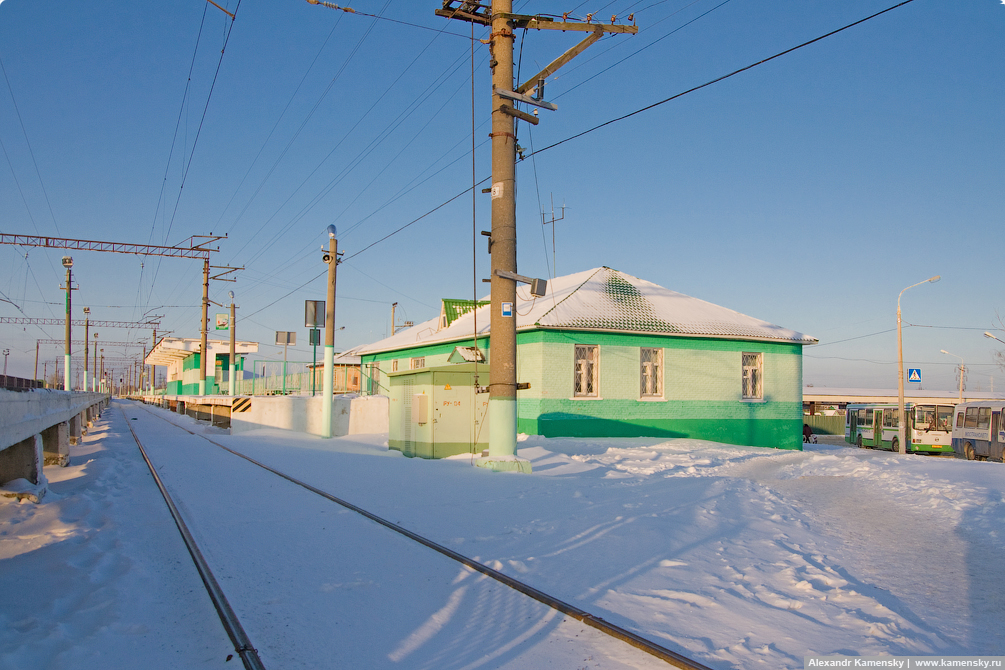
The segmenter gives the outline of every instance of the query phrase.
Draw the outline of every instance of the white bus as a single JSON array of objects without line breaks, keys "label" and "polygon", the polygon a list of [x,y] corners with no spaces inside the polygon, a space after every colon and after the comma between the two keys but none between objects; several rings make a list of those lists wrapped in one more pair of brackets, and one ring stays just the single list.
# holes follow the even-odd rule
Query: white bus
[{"label": "white bus", "polygon": [[955,455],[970,460],[989,460],[1002,461],[1005,442],[1005,400],[961,403],[956,406],[954,425],[952,435],[952,444]]}]

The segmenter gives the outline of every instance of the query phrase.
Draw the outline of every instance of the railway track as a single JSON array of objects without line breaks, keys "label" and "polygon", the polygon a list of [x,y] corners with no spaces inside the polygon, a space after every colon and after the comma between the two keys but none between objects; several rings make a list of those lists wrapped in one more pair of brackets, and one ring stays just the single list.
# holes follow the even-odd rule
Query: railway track
[{"label": "railway track", "polygon": [[[608,636],[618,639],[675,667],[687,670],[711,670],[709,667],[549,594],[355,505],[334,495],[232,449],[204,435],[191,431],[140,405],[150,415],[176,428],[201,439],[270,473],[359,515],[457,562],[501,584],[584,624]],[[265,670],[261,660],[195,542],[174,502],[162,482],[123,409],[122,412],[130,431],[170,511],[200,574],[220,618],[239,656],[248,670]]]}]

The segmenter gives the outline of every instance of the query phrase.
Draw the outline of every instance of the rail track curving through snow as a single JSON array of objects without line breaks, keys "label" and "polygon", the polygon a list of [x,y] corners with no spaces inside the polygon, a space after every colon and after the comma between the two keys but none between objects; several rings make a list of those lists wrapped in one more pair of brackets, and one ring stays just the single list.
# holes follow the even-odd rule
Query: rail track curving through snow
[{"label": "rail track curving through snow", "polygon": [[[411,540],[441,554],[526,596],[609,636],[615,638],[662,660],[673,666],[687,670],[712,670],[706,666],[562,600],[381,517],[336,496],[232,449],[203,435],[187,429],[144,407],[147,413],[178,429],[207,442],[316,495],[335,503]],[[248,670],[264,670],[263,664],[211,571],[127,418],[127,424],[165,500],[231,640]]]}]

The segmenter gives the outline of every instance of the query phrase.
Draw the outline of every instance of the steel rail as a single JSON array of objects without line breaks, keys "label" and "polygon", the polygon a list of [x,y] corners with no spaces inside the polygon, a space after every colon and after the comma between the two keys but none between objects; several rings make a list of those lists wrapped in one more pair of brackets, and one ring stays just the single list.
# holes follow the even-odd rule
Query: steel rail
[{"label": "steel rail", "polygon": [[674,666],[686,670],[713,670],[708,667],[628,630],[594,615],[470,558],[320,489],[271,467],[205,436],[194,432],[144,408],[147,412],[190,434],[201,438],[222,449],[309,491],[338,504],[499,582],[535,600],[610,636],[625,642]]},{"label": "steel rail", "polygon": [[266,670],[244,629],[213,574],[177,508],[156,471],[121,405],[120,410],[147,466],[170,511],[224,627],[244,665],[247,670]]}]

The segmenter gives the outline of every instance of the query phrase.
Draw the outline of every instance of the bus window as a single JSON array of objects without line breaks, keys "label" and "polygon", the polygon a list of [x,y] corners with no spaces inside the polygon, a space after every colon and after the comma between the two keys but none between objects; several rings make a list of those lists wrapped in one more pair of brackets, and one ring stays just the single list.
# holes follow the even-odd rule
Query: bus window
[{"label": "bus window", "polygon": [[966,409],[964,428],[977,428],[977,407],[970,407]]},{"label": "bus window", "polygon": [[858,415],[857,418],[857,422],[859,426],[866,427],[872,422],[868,419],[872,416],[866,409],[862,408],[857,410]]},{"label": "bus window", "polygon": [[914,425],[916,430],[922,430],[929,431],[938,429],[937,421],[936,417],[935,406],[925,405],[920,405],[915,408]]},{"label": "bus window", "polygon": [[990,428],[991,407],[981,407],[976,409],[978,409],[977,428],[981,430],[986,430]]},{"label": "bus window", "polygon": [[885,409],[883,419],[883,428],[895,428],[899,427],[899,409]]},{"label": "bus window", "polygon": [[962,427],[964,423],[964,416],[963,412],[961,412],[957,413],[956,427]]},{"label": "bus window", "polygon": [[937,410],[938,430],[949,431],[951,426],[953,410],[953,406],[938,406]]}]

